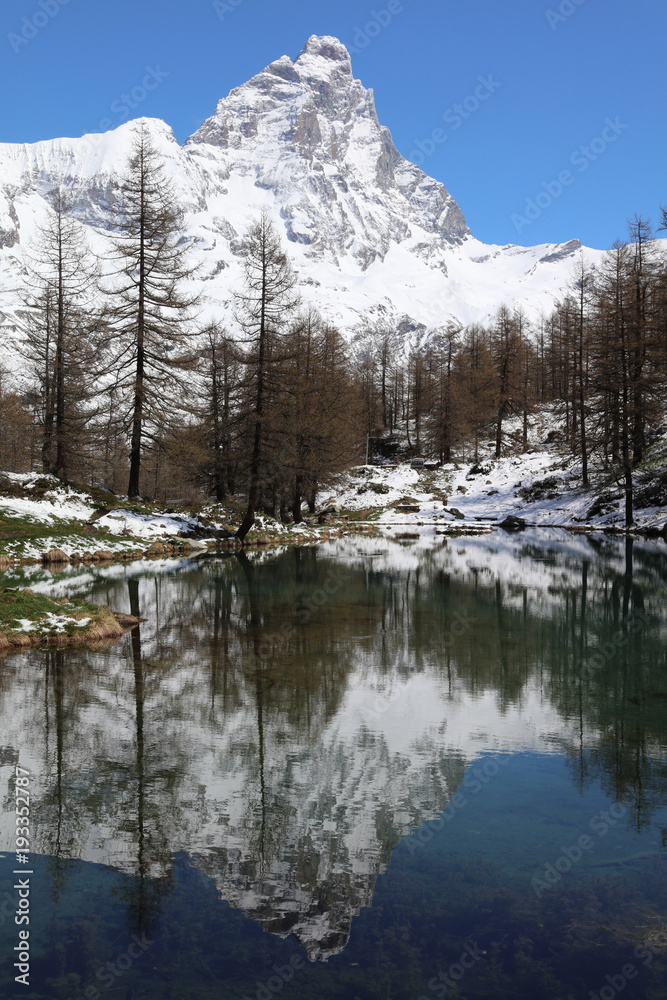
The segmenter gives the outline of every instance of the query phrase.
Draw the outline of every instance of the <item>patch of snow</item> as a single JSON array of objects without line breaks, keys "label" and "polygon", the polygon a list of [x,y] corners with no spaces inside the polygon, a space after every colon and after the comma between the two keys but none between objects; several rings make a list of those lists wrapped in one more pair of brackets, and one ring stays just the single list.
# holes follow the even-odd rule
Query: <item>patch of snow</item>
[{"label": "patch of snow", "polygon": [[98,526],[107,528],[115,534],[126,532],[137,538],[155,538],[163,536],[174,536],[199,525],[198,519],[190,517],[181,517],[146,515],[120,509],[111,511],[97,521]]},{"label": "patch of snow", "polygon": [[19,627],[12,630],[17,633],[33,632],[37,630],[41,634],[66,634],[67,626],[84,627],[90,623],[91,618],[75,619],[66,615],[59,615],[49,612],[39,618],[35,621],[28,619],[14,619],[19,622]]}]

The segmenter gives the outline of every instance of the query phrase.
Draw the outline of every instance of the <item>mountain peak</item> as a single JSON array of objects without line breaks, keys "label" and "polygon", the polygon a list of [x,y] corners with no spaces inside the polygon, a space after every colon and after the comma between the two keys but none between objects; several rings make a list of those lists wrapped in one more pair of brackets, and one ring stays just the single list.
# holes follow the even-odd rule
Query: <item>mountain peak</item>
[{"label": "mountain peak", "polygon": [[[336,37],[312,35],[296,58],[283,55],[218,102],[215,112],[180,148],[165,123],[145,120],[166,167],[168,177],[202,256],[202,272],[212,310],[230,316],[232,292],[240,278],[242,235],[265,207],[290,245],[290,254],[307,290],[303,298],[317,303],[332,321],[351,333],[359,324],[395,325],[400,334],[417,342],[425,331],[485,320],[509,294],[536,315],[549,310],[565,286],[578,245],[489,248],[473,239],[457,203],[442,184],[402,157],[377,115],[372,92],[353,76],[349,52]],[[108,210],[115,181],[126,169],[136,123],[126,123],[107,134],[21,146],[0,144],[0,323],[4,312],[20,328],[20,303],[15,290],[16,261],[34,228],[37,201],[64,178],[79,221],[89,227],[92,243],[108,228]]]},{"label": "mountain peak", "polygon": [[378,120],[371,90],[353,77],[349,51],[336,37],[312,35],[294,61],[284,55],[218,103],[216,111],[186,143],[184,148],[209,170],[219,170],[225,183],[230,173],[250,179],[253,187],[246,197],[256,206],[258,191],[274,199],[288,240],[303,247],[310,260],[327,260],[337,269],[347,257],[364,270],[385,259],[392,247],[410,240],[429,265],[445,275],[444,248],[458,243],[470,234],[462,213],[443,185],[426,177],[420,169],[403,158],[393,144],[390,133]]},{"label": "mountain peak", "polygon": [[306,44],[294,61],[294,65],[302,76],[310,77],[329,78],[333,72],[342,72],[350,77],[352,73],[350,54],[344,44],[338,39],[332,36],[319,36],[313,35],[308,40]]}]

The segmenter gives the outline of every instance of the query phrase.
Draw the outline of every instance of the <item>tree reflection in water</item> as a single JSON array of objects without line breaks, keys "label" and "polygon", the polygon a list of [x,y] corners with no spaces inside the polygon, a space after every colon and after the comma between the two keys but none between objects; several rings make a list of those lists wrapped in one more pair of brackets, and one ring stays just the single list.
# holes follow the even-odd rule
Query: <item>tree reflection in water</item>
[{"label": "tree reflection in water", "polygon": [[[643,542],[562,536],[548,542],[530,534],[510,539],[457,539],[433,549],[375,540],[257,556],[243,554],[200,561],[171,573],[95,583],[96,598],[149,620],[110,651],[34,651],[2,661],[2,724],[10,746],[29,745],[35,759],[43,762],[35,805],[40,851],[48,856],[55,901],[66,886],[68,858],[103,861],[128,876],[115,890],[126,907],[128,928],[153,933],[179,890],[183,851],[232,905],[279,936],[293,932],[314,959],[336,955],[346,946],[355,914],[373,902],[376,882],[400,840],[437,815],[461,787],[468,765],[485,752],[561,752],[576,786],[588,796],[603,792],[626,805],[632,829],[647,835],[666,801],[666,562],[663,550]],[[495,873],[475,875],[478,905],[500,891]],[[446,860],[425,850],[431,876],[439,865],[450,883],[460,880]],[[416,857],[406,898],[414,899],[421,861]],[[552,919],[557,922],[561,897],[554,893]],[[427,893],[427,915],[441,906]],[[377,919],[368,911],[359,926]],[[457,860],[459,873],[473,862]]]}]

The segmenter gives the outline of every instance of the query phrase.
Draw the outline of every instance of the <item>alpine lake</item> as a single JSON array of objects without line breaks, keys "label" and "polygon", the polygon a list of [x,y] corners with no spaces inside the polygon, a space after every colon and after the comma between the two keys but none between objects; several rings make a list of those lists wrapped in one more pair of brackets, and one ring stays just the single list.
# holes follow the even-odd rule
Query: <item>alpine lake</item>
[{"label": "alpine lake", "polygon": [[[433,1000],[437,998],[557,1000],[667,997],[667,547],[664,543],[550,529],[472,537],[348,537],[315,547],[94,567],[69,566],[58,576],[31,566],[4,573],[0,586],[27,586],[54,596],[79,596],[147,619],[113,646],[31,649],[0,660],[0,997],[59,1000]],[[16,856],[17,802],[29,801],[29,848],[23,861]],[[30,972],[21,982],[21,955]]]}]

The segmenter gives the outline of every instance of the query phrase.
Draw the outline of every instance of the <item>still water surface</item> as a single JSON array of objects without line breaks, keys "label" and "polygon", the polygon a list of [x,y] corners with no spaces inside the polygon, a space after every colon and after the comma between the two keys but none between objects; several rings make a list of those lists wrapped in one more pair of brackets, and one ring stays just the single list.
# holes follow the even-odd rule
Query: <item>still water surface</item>
[{"label": "still water surface", "polygon": [[[342,540],[316,549],[113,567],[106,570],[70,569],[58,578],[36,569],[29,585],[56,594],[82,594],[148,620],[111,649],[30,651],[0,660],[0,901],[12,900],[0,916],[0,996],[92,1000],[284,998],[303,1000],[481,998],[667,998],[667,548],[545,531],[513,537]],[[30,911],[30,988],[14,984],[14,777],[16,763],[31,772],[33,842]]]}]

